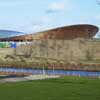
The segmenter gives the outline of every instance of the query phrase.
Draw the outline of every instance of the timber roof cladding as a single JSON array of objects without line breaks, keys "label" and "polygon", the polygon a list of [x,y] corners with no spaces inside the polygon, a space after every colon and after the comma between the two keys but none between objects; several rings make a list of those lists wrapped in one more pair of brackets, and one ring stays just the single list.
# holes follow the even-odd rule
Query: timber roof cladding
[{"label": "timber roof cladding", "polygon": [[24,41],[26,40],[41,39],[67,39],[82,38],[91,38],[96,35],[96,34],[99,30],[98,27],[97,27],[93,25],[85,24],[82,24],[78,25],[66,26],[53,29],[52,29],[45,31],[40,32],[32,34],[23,35],[17,36],[6,38],[0,38],[1,41],[22,41],[20,40]]}]

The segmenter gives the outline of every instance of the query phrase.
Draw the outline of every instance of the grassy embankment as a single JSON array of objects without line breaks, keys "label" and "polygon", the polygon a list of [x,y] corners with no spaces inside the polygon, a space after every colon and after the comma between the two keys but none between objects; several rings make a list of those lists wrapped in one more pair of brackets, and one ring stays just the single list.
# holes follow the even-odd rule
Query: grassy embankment
[{"label": "grassy embankment", "polygon": [[9,83],[0,83],[0,99],[3,100],[100,100],[100,79],[95,79],[84,77],[79,77],[65,76],[67,77],[63,77],[55,79],[51,79],[39,80],[23,82]]}]

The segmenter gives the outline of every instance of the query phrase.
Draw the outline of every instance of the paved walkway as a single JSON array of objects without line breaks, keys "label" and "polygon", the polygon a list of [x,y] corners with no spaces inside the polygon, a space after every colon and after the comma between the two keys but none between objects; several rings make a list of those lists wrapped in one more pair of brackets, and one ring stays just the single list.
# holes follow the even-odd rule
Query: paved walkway
[{"label": "paved walkway", "polygon": [[1,77],[0,82],[16,82],[23,81],[34,80],[38,80],[50,78],[56,78],[61,76],[55,75],[45,75],[41,74],[43,75],[32,75],[21,77],[15,77],[11,78],[13,77],[7,78],[2,78]]}]

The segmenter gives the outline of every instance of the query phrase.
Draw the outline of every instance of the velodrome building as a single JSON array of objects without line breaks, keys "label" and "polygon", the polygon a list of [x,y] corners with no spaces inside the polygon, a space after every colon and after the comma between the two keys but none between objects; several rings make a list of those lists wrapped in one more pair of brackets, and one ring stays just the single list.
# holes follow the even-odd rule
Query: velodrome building
[{"label": "velodrome building", "polygon": [[99,29],[97,26],[86,24],[79,24],[81,25],[77,25],[65,26],[56,28],[44,31],[32,34],[29,34],[16,36],[4,38],[0,38],[0,41],[32,41],[34,39],[67,39],[82,38],[88,38],[86,39],[93,38],[95,36]]}]

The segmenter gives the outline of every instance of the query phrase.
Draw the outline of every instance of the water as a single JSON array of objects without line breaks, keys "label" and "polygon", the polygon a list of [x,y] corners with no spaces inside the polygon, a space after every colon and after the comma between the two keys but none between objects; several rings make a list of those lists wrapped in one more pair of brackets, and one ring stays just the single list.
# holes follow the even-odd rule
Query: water
[{"label": "water", "polygon": [[54,74],[58,75],[56,74],[61,75],[74,75],[87,76],[100,76],[100,72],[92,71],[79,71],[73,70],[75,71],[71,70],[52,70],[50,69],[46,70],[40,69],[26,68],[6,68],[0,67],[0,71],[11,72],[19,72],[26,73],[39,74],[45,73],[48,74]]}]

